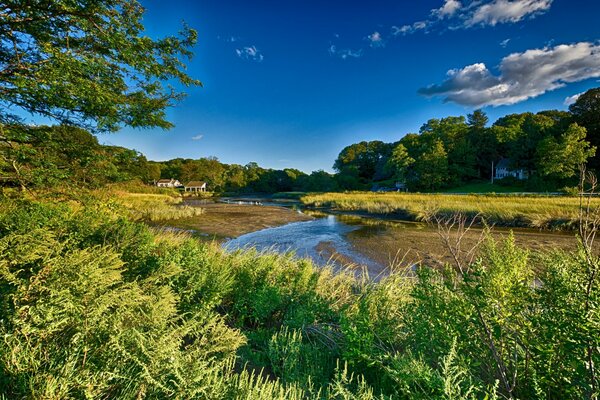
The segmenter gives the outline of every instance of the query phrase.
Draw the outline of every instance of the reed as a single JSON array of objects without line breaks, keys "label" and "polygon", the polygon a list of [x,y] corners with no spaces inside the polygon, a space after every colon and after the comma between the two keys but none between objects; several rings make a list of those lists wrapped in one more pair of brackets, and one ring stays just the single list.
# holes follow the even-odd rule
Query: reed
[{"label": "reed", "polygon": [[[478,215],[483,218],[486,222],[504,226],[530,227],[544,229],[572,229],[577,223],[579,211],[579,198],[562,196],[474,195],[385,193],[348,192],[344,193],[335,193],[313,194],[304,196],[300,199],[306,206],[318,208],[328,208],[344,211],[361,212],[382,215],[392,215],[400,218],[417,221],[425,221],[434,216],[447,216],[459,212],[471,216]],[[593,199],[592,206],[600,206],[600,199]]]}]

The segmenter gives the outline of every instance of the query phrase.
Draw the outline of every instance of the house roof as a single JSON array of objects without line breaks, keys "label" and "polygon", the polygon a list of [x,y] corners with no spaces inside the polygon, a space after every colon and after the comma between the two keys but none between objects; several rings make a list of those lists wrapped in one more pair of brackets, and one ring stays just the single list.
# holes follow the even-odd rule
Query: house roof
[{"label": "house roof", "polygon": [[160,179],[156,182],[159,183],[170,183],[174,180],[170,179]]},{"label": "house roof", "polygon": [[497,163],[496,168],[501,169],[510,169],[510,160],[507,158],[503,158]]},{"label": "house roof", "polygon": [[207,184],[203,181],[191,181],[186,185],[184,186],[189,187],[201,187]]}]

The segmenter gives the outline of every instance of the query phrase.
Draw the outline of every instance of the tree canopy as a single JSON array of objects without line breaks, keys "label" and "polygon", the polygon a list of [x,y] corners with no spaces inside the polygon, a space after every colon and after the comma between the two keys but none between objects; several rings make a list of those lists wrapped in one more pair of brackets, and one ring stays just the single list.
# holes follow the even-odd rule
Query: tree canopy
[{"label": "tree canopy", "polygon": [[0,103],[4,111],[0,112],[0,123],[13,123],[20,120],[18,116],[6,113],[7,109],[18,109],[54,120],[60,123],[84,127],[95,132],[115,131],[121,126],[170,128],[172,124],[166,120],[165,109],[185,95],[166,82],[178,82],[186,86],[201,85],[199,81],[186,74],[184,61],[192,57],[191,47],[197,42],[197,32],[184,25],[178,36],[154,39],[144,34],[142,22],[144,10],[137,0],[9,0],[0,3]]}]

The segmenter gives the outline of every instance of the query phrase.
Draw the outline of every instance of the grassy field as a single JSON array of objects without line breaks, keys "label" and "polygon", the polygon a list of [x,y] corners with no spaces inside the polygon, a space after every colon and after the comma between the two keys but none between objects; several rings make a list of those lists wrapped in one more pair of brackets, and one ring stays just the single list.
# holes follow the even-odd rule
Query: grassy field
[{"label": "grassy field", "polygon": [[[485,220],[489,223],[506,226],[530,227],[548,229],[569,229],[574,227],[578,218],[579,198],[573,197],[556,197],[504,195],[500,196],[484,195],[419,194],[350,192],[351,193],[335,193],[315,194],[302,197],[301,202],[310,207],[324,207],[338,210],[387,215],[393,215],[399,218],[417,221],[425,221],[436,215],[442,216],[460,212],[472,216],[479,214]],[[600,199],[595,199],[591,202],[594,207],[600,207]]]},{"label": "grassy field", "polygon": [[496,184],[492,184],[488,182],[480,182],[478,183],[472,183],[461,186],[447,190],[446,193],[507,193],[522,192],[524,188],[513,186],[503,186]]},{"label": "grassy field", "polygon": [[173,189],[158,188],[145,185],[128,185],[124,186],[120,185],[109,186],[108,188],[96,191],[94,195],[112,200],[128,209],[133,219],[149,222],[158,222],[170,220],[176,220],[196,217],[204,213],[204,209],[181,204],[183,199],[179,192]]}]

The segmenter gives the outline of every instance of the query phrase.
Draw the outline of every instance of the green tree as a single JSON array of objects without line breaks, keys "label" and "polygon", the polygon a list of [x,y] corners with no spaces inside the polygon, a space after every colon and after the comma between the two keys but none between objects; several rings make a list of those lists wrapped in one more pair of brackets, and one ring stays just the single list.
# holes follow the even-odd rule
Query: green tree
[{"label": "green tree", "polygon": [[19,109],[67,124],[86,127],[94,131],[115,131],[121,126],[170,128],[172,124],[166,120],[165,109],[184,95],[163,82],[175,80],[186,86],[201,84],[186,74],[184,60],[192,56],[190,49],[196,42],[197,32],[185,26],[178,36],[155,40],[145,35],[142,21],[144,10],[138,1],[132,0],[79,0],[35,1],[7,0],[0,5],[0,100],[4,110],[0,115],[1,122],[18,121],[17,117],[6,113],[7,108]]},{"label": "green tree", "polygon": [[438,139],[434,142],[432,147],[422,154],[415,162],[415,175],[416,181],[415,186],[429,190],[435,190],[441,188],[447,180],[448,172],[448,157],[442,141]]},{"label": "green tree", "polygon": [[405,182],[408,174],[408,169],[414,164],[415,160],[411,157],[410,157],[406,148],[402,143],[395,146],[390,157],[387,162],[387,167],[391,172],[394,178],[399,182]]},{"label": "green tree", "polygon": [[[591,144],[593,146],[600,147],[600,88],[595,88],[589,90],[580,96],[569,108],[570,111],[573,115],[574,121],[587,129],[587,139]],[[600,154],[598,154],[590,160],[589,166],[597,170],[600,170]]]},{"label": "green tree", "polygon": [[469,128],[468,137],[468,143],[473,148],[476,159],[477,176],[480,178],[486,178],[490,177],[492,173],[491,166],[499,157],[498,140],[492,129],[486,127],[488,120],[487,115],[482,110],[477,110],[467,116]]},{"label": "green tree", "polygon": [[574,123],[558,138],[549,137],[541,141],[537,151],[538,167],[538,171],[541,175],[548,176],[552,176],[561,179],[570,178],[576,176],[579,170],[579,165],[586,163],[589,157],[593,157],[596,151],[596,147],[592,146],[586,140],[586,129]]},{"label": "green tree", "polygon": [[[364,141],[359,143],[353,144],[344,148],[340,153],[334,164],[334,169],[342,175],[347,171],[352,171],[355,169],[363,183],[367,183],[375,178],[377,172],[381,172],[383,170],[385,163],[391,152],[392,146],[380,141],[372,141],[368,142]],[[353,171],[349,174],[353,175]],[[377,177],[382,179],[382,176]]]}]

